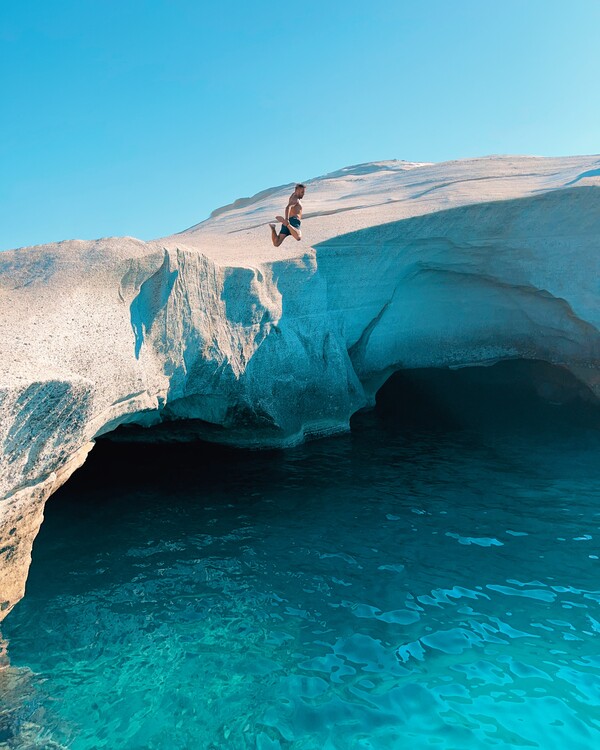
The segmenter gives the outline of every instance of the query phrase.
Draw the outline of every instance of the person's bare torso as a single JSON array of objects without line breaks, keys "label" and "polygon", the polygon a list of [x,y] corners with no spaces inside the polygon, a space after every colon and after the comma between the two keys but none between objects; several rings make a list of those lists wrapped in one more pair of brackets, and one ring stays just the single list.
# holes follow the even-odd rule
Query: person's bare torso
[{"label": "person's bare torso", "polygon": [[289,205],[289,218],[295,217],[301,220],[302,214],[302,206],[300,198],[299,198],[294,191],[290,197],[288,205]]}]

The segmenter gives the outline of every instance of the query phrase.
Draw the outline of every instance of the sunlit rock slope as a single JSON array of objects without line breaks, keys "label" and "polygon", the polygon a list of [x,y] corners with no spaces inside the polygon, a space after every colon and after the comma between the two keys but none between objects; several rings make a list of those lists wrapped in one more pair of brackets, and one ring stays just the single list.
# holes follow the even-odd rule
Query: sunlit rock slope
[{"label": "sunlit rock slope", "polygon": [[85,459],[96,438],[123,424],[162,425],[154,439],[194,436],[252,446],[290,445],[305,438],[347,429],[351,414],[372,402],[376,391],[391,373],[401,368],[460,367],[517,358],[545,360],[570,370],[590,397],[600,396],[600,262],[600,157],[493,157],[436,164],[387,161],[350,167],[307,182],[302,242],[289,238],[280,249],[272,248],[267,222],[283,209],[292,185],[270,189],[215,211],[211,218],[179,234],[149,242],[126,238],[63,242],[0,253],[0,617],[23,595],[32,542],[41,522],[45,500]]}]

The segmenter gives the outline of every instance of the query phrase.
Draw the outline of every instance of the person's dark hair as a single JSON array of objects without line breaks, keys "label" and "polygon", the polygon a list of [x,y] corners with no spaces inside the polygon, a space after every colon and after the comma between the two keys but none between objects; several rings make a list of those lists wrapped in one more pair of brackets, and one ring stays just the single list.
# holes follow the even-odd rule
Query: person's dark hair
[{"label": "person's dark hair", "polygon": [[301,188],[305,189],[306,187],[305,185],[301,183],[297,183],[295,187],[295,189],[297,189]]}]

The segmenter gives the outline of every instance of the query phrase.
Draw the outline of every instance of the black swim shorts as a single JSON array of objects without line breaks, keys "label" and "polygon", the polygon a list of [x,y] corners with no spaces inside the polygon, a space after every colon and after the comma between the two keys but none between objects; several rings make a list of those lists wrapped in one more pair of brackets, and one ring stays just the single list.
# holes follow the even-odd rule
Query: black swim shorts
[{"label": "black swim shorts", "polygon": [[[296,217],[291,217],[289,220],[290,225],[296,229],[300,229],[301,221]],[[281,234],[288,236],[290,233],[286,225],[282,225],[280,233]]]}]

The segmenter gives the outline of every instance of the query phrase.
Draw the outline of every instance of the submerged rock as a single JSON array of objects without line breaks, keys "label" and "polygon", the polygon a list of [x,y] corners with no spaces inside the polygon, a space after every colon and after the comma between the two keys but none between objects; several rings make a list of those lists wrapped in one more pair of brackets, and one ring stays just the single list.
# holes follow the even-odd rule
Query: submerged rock
[{"label": "submerged rock", "polygon": [[565,368],[592,400],[600,395],[600,308],[598,298],[600,231],[599,157],[490,157],[432,165],[390,161],[350,167],[307,182],[302,243],[289,238],[280,248],[273,248],[267,223],[284,207],[291,186],[273,188],[215,211],[208,220],[181,233],[147,243],[128,237],[64,242],[0,253],[0,462],[0,618],[23,596],[32,543],[41,522],[45,500],[85,459],[96,438],[122,425],[161,426],[149,435],[155,439],[201,438],[255,447],[291,445],[311,436],[347,430],[352,413],[373,403],[376,392],[392,373],[402,369],[488,365],[506,359],[537,359]]}]

